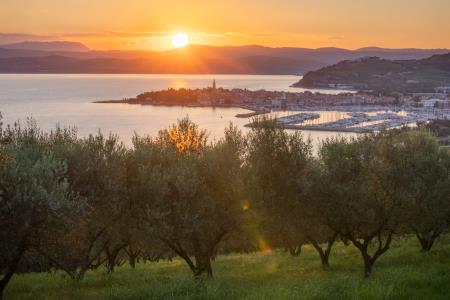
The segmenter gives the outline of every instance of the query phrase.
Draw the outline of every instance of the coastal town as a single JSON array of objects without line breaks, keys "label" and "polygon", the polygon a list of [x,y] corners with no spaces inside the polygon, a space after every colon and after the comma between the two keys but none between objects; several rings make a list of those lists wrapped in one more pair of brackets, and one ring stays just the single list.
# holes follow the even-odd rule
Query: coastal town
[{"label": "coastal town", "polygon": [[[378,131],[384,128],[393,128],[413,125],[431,120],[450,120],[450,87],[439,87],[432,93],[403,94],[399,93],[388,95],[367,91],[363,92],[321,93],[311,91],[293,92],[240,89],[227,89],[218,87],[214,79],[212,85],[202,89],[171,89],[147,92],[140,94],[134,98],[129,98],[118,100],[97,101],[97,103],[122,103],[146,105],[175,105],[209,107],[238,107],[249,110],[251,112],[235,115],[239,118],[249,118],[273,112],[287,112],[287,115],[276,117],[278,124],[286,129],[356,132]],[[320,119],[320,112],[333,111],[345,112],[344,117],[336,120],[308,124],[307,121]],[[252,121],[246,126],[253,126]]]}]

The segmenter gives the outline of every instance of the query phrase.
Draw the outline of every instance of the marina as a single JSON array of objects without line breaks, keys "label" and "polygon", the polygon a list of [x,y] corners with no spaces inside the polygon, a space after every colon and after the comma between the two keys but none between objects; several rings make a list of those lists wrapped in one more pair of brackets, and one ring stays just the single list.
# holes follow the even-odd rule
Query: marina
[{"label": "marina", "polygon": [[248,113],[244,113],[236,114],[235,117],[238,118],[248,118],[255,117],[259,115],[270,113],[270,110],[258,110]]},{"label": "marina", "polygon": [[[345,113],[343,117],[330,121],[322,117],[328,110],[312,112],[284,112],[286,115],[279,117],[271,115],[276,121],[278,125],[286,129],[297,130],[319,131],[340,132],[362,133],[382,130],[396,128],[403,126],[414,126],[418,123],[426,122],[439,117],[434,113],[421,110],[410,111],[398,110],[374,110],[356,111],[350,109]],[[245,127],[253,127],[253,123],[249,123]],[[317,123],[311,124],[313,120],[317,121]]]},{"label": "marina", "polygon": [[320,118],[320,114],[316,113],[297,113],[299,114],[290,115],[282,117],[276,119],[278,124],[283,125],[289,125],[302,123],[307,120],[314,120]]}]

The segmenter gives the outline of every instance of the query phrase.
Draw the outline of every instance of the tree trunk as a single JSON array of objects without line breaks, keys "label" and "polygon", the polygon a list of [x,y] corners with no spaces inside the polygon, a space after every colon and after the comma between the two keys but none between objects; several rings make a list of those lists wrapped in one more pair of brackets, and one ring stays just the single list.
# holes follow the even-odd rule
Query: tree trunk
[{"label": "tree trunk", "polygon": [[0,280],[0,300],[3,299],[3,294],[6,287],[17,269],[17,268],[25,250],[24,242],[23,244],[22,242],[17,250],[16,254],[11,261],[4,275]]},{"label": "tree trunk", "polygon": [[120,252],[125,246],[126,248],[126,244],[119,244],[112,248],[112,250],[110,250],[108,246],[106,247],[105,248],[105,252],[107,257],[107,261],[106,266],[109,274],[110,273],[114,272],[115,267],[117,263],[117,259]]},{"label": "tree trunk", "polygon": [[424,252],[429,252],[431,249],[437,237],[437,235],[431,234],[425,235],[421,235],[417,233],[416,235],[421,245],[421,251]]},{"label": "tree trunk", "polygon": [[329,253],[325,252],[321,254],[319,253],[321,259],[322,267],[327,270],[330,268],[329,261]]},{"label": "tree trunk", "polygon": [[364,278],[369,278],[372,272],[372,268],[374,263],[374,259],[373,261],[370,257],[364,257]]},{"label": "tree trunk", "polygon": [[140,250],[134,250],[132,246],[131,245],[124,249],[128,257],[128,262],[130,266],[130,267],[134,269],[136,265],[136,261],[141,252]]},{"label": "tree trunk", "polygon": [[[353,236],[349,234],[346,236],[360,252],[362,257],[364,261],[364,278],[367,278],[371,276],[373,266],[376,260],[389,249],[392,239],[395,230],[392,230],[388,233],[384,242],[383,242],[381,230],[381,227],[379,230],[363,238],[363,242],[360,242],[357,237]],[[369,255],[369,245],[375,237],[377,241],[377,247],[373,255]]]},{"label": "tree trunk", "polygon": [[193,237],[191,241],[193,252],[193,256],[195,260],[194,262],[182,246],[180,242],[176,240],[172,241],[162,237],[159,238],[179,256],[186,262],[196,278],[200,277],[201,275],[206,274],[208,278],[212,278],[213,276],[212,268],[211,263],[212,259],[215,255],[216,251],[216,246],[221,240],[227,232],[223,230],[223,232],[218,233],[216,237],[212,240],[208,242],[204,241],[201,243],[197,237]]},{"label": "tree trunk", "polygon": [[106,267],[107,267],[107,271],[109,274],[113,273],[115,268],[116,262],[116,255],[112,255],[108,256]]},{"label": "tree trunk", "polygon": [[106,264],[107,272],[110,274],[115,271],[114,270],[116,265],[116,261],[118,253],[119,252],[114,251],[111,253],[110,254],[108,250]]},{"label": "tree trunk", "polygon": [[329,257],[331,253],[331,251],[337,237],[337,234],[334,235],[328,239],[327,244],[325,251],[322,248],[316,240],[309,236],[308,235],[308,239],[318,253],[321,260],[322,266],[325,270],[330,268],[329,261]]},{"label": "tree trunk", "polygon": [[78,273],[76,273],[73,279],[77,281],[79,281],[83,280],[84,277],[87,270],[86,268],[82,268]]},{"label": "tree trunk", "polygon": [[213,278],[213,274],[211,264],[212,259],[216,252],[216,247],[225,234],[226,232],[224,231],[218,234],[214,240],[200,242],[199,238],[193,238],[192,242],[193,250],[194,250],[195,266],[194,276],[198,277],[205,273],[208,278]]},{"label": "tree trunk", "polygon": [[300,241],[301,242],[297,244],[293,243],[290,243],[289,239],[285,239],[283,240],[284,242],[285,248],[288,252],[289,250],[290,255],[294,257],[298,257],[301,253],[302,247],[305,242],[305,239]]},{"label": "tree trunk", "polygon": [[136,265],[136,261],[137,255],[132,254],[131,256],[129,253],[128,258],[129,256],[129,261],[128,259],[130,267],[134,269]]},{"label": "tree trunk", "polygon": [[14,274],[14,271],[10,271],[6,273],[0,281],[0,300],[4,299],[3,298],[3,293],[7,285]]},{"label": "tree trunk", "polygon": [[194,275],[195,277],[199,277],[206,273],[207,278],[212,278],[213,274],[211,264],[211,257],[208,256],[210,255],[202,255],[200,256],[196,256],[195,259],[195,267]]},{"label": "tree trunk", "polygon": [[301,253],[301,251],[302,245],[300,245],[295,247],[291,246],[288,246],[289,253],[294,257],[298,257]]},{"label": "tree trunk", "polygon": [[197,271],[197,268],[193,261],[192,261],[190,257],[180,244],[176,241],[171,241],[167,239],[160,237],[161,241],[162,241],[179,256],[186,262],[190,269],[193,273],[195,277],[195,275]]}]

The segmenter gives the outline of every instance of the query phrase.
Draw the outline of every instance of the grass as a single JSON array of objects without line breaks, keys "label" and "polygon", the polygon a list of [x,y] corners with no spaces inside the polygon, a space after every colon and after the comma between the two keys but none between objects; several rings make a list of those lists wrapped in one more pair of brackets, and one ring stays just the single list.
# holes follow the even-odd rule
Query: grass
[{"label": "grass", "polygon": [[215,276],[214,280],[194,280],[185,264],[181,261],[140,264],[134,269],[124,265],[109,276],[103,268],[89,273],[82,282],[73,282],[62,273],[40,273],[15,275],[7,288],[4,299],[131,299],[299,299],[450,299],[450,236],[445,236],[438,241],[430,253],[421,253],[417,241],[411,238],[394,241],[392,248],[375,263],[372,277],[366,281],[362,277],[362,261],[357,251],[352,246],[336,245],[330,258],[331,269],[327,271],[322,270],[319,258],[312,247],[306,245],[300,257],[294,258],[281,251],[275,251],[269,254],[235,254],[218,257],[213,265]]}]

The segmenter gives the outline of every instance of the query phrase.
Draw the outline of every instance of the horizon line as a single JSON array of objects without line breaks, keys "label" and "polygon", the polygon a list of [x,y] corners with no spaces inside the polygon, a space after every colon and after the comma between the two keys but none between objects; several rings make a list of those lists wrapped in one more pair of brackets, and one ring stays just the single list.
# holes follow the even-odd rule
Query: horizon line
[{"label": "horizon line", "polygon": [[[90,48],[82,42],[70,40],[43,40],[39,41],[27,40],[17,42],[0,44],[0,48],[3,46],[19,45],[25,43],[34,43],[38,44],[51,43],[74,43],[82,45],[88,50],[84,51],[56,51],[59,52],[73,52],[102,51],[106,52],[109,51],[114,51],[133,52],[137,51],[156,52],[162,53],[166,52],[177,51],[192,47],[196,47],[227,48],[262,47],[260,48],[279,49],[293,49],[316,50],[332,49],[349,51],[370,50],[370,49],[377,50],[417,50],[421,51],[434,50],[441,50],[450,51],[450,48],[440,48],[404,47],[386,47],[369,45],[355,48],[347,48],[332,46],[317,47],[287,46],[271,46],[260,44],[251,44],[233,45],[229,44],[225,45],[219,45],[194,43],[181,47],[161,50],[141,49],[121,49],[119,48],[103,49]],[[42,51],[55,52],[54,50],[40,50]],[[17,48],[16,50],[34,50],[32,49],[21,49]]]}]

